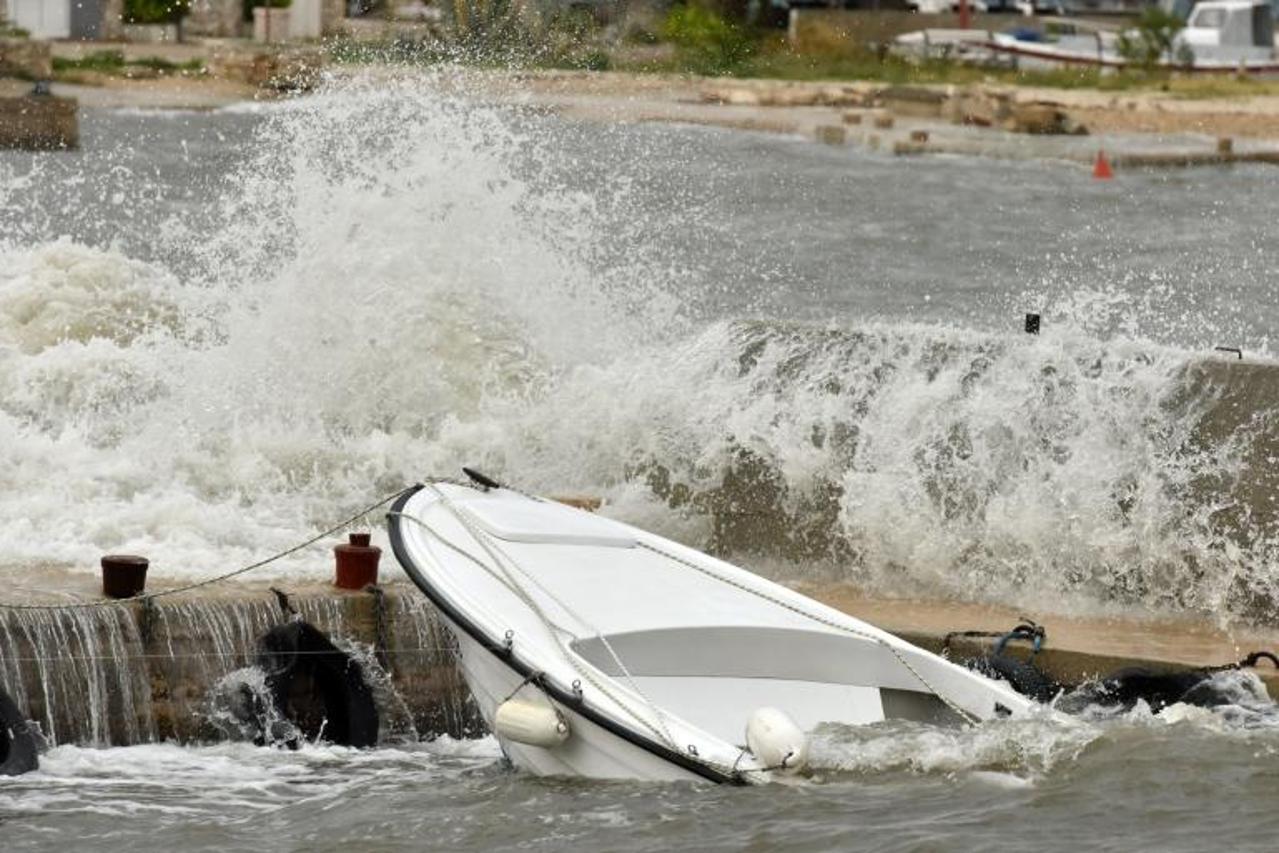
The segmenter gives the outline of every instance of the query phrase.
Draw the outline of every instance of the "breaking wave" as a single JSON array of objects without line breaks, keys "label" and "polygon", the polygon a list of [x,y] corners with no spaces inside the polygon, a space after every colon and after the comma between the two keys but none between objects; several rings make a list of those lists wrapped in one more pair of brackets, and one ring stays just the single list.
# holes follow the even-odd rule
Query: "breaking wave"
[{"label": "breaking wave", "polygon": [[[1049,305],[1047,333],[1035,338],[884,319],[825,325],[695,311],[697,277],[663,254],[663,238],[689,223],[676,211],[663,223],[634,209],[627,175],[604,181],[596,193],[571,188],[572,158],[544,142],[527,120],[416,78],[335,81],[324,94],[265,110],[241,165],[205,187],[216,201],[198,217],[180,210],[111,241],[59,236],[32,225],[0,244],[0,513],[4,565],[91,567],[104,550],[141,550],[166,577],[212,573],[285,546],[402,484],[471,464],[533,490],[599,494],[611,514],[784,576],[847,579],[886,592],[1040,604],[1125,602],[1169,609],[1267,615],[1275,598],[1276,506],[1268,499],[1276,425],[1265,402],[1277,383],[1272,368],[1196,361],[1188,351],[1111,332],[1127,305],[1107,294],[1085,293]],[[0,181],[0,214],[9,222],[39,173]],[[299,573],[318,561],[314,553],[279,569]]]}]

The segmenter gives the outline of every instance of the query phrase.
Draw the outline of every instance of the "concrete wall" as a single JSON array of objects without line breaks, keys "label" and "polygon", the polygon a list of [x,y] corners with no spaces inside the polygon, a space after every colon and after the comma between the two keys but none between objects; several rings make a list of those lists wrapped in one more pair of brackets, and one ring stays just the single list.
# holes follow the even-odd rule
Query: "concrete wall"
[{"label": "concrete wall", "polygon": [[327,35],[337,32],[341,24],[345,20],[347,7],[346,0],[322,0],[321,9],[321,24],[322,34]]},{"label": "concrete wall", "polygon": [[252,37],[255,42],[264,43],[271,43],[287,41],[289,37],[291,9],[286,8],[275,8],[259,6],[253,9],[252,32]]},{"label": "concrete wall", "polygon": [[38,38],[66,38],[70,36],[71,18],[71,0],[7,0],[11,22]]},{"label": "concrete wall", "polygon": [[0,98],[0,149],[7,148],[46,150],[78,147],[78,108],[75,99],[44,95],[9,98]]},{"label": "concrete wall", "polygon": [[290,7],[290,37],[295,40],[299,39],[306,40],[319,38],[323,31],[323,0],[292,0]]},{"label": "concrete wall", "polygon": [[122,38],[123,28],[123,17],[124,11],[123,0],[106,0],[103,7],[102,39],[117,40]]},{"label": "concrete wall", "polygon": [[52,76],[51,53],[48,42],[37,40],[9,38],[0,38],[0,77],[15,77],[32,80],[47,79]]},{"label": "concrete wall", "polygon": [[262,88],[286,91],[306,90],[313,86],[326,61],[325,53],[318,47],[294,45],[275,45],[254,47],[250,49],[232,44],[219,47],[209,57],[208,66],[210,73],[217,77],[244,82]]},{"label": "concrete wall", "polygon": [[234,37],[239,35],[242,23],[242,6],[240,0],[193,0],[189,13],[183,23],[184,33],[199,36],[224,37]]},{"label": "concrete wall", "polygon": [[1243,549],[1264,549],[1279,539],[1279,365],[1218,360],[1190,364],[1186,369],[1183,393],[1167,403],[1172,414],[1184,410],[1201,412],[1187,449],[1219,450],[1229,448],[1238,453],[1239,464],[1230,476],[1203,477],[1195,485],[1195,497],[1202,505],[1216,507],[1211,519],[1219,535]]},{"label": "concrete wall", "polygon": [[132,43],[149,44],[174,44],[178,42],[179,31],[177,24],[137,24],[123,23],[121,33],[125,40]]},{"label": "concrete wall", "polygon": [[[236,675],[254,662],[260,636],[290,619],[271,592],[260,588],[226,585],[209,594],[80,610],[0,611],[0,685],[54,743],[119,745],[166,740],[186,742],[220,739],[232,732],[220,715],[219,699],[235,693]],[[422,595],[415,591],[347,593],[325,586],[289,596],[291,606],[359,662],[377,699],[383,737],[478,736],[485,730],[454,660],[453,643]]]}]

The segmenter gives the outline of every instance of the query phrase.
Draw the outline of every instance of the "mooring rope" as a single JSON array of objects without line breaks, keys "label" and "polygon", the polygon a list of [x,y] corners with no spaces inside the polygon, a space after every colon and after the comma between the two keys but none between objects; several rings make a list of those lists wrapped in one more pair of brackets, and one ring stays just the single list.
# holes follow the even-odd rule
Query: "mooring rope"
[{"label": "mooring rope", "polygon": [[[123,599],[109,599],[57,604],[24,604],[0,602],[0,610],[19,611],[49,611],[82,610],[134,604],[204,588],[259,569],[299,552],[359,521],[369,514],[394,501],[408,492],[418,488],[417,484],[401,489],[360,510],[356,513],[297,544],[263,559],[219,575],[181,586],[137,595]],[[448,482],[446,477],[433,482]]]}]

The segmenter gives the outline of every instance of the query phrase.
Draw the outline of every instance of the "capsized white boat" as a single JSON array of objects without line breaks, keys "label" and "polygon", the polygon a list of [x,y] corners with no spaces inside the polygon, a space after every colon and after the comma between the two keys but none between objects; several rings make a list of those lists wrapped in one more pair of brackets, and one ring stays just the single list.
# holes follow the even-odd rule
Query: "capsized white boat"
[{"label": "capsized white boat", "polygon": [[429,483],[400,498],[387,516],[391,541],[400,565],[440,611],[456,638],[461,668],[481,712],[514,765],[536,774],[618,779],[760,782],[804,766],[808,732],[820,723],[867,724],[891,718],[964,722],[1029,712],[1033,703],[1008,688],[775,583],[679,544],[594,514],[497,486],[479,476],[478,484]]}]

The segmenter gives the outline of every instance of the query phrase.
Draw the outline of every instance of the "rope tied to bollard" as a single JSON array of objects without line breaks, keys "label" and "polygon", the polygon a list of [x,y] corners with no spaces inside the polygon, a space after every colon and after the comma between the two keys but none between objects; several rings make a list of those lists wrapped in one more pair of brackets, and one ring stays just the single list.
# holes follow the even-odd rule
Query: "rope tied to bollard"
[{"label": "rope tied to bollard", "polygon": [[159,598],[192,591],[217,584],[264,567],[301,551],[357,522],[371,513],[393,502],[406,493],[418,488],[418,483],[400,489],[309,538],[286,549],[232,571],[181,586],[138,595],[122,599],[105,599],[92,601],[56,604],[23,604],[0,602],[0,610],[19,611],[41,611],[82,610],[142,603]]}]

